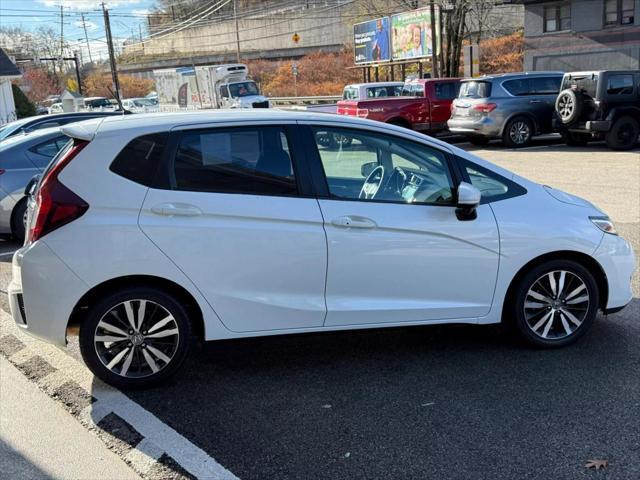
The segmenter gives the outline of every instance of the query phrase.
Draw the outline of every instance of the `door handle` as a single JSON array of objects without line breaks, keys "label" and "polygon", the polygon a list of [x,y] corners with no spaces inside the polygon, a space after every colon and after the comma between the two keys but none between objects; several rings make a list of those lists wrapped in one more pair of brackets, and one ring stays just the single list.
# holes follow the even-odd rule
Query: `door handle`
[{"label": "door handle", "polygon": [[538,103],[542,103],[542,101],[540,100],[531,100],[528,102],[534,104]]},{"label": "door handle", "polygon": [[195,206],[190,204],[180,203],[165,203],[154,206],[150,210],[155,214],[169,216],[198,216],[202,214],[202,212],[199,208]]},{"label": "door handle", "polygon": [[342,216],[336,218],[331,221],[332,225],[343,228],[356,228],[369,229],[377,227],[377,224],[372,220],[368,218],[359,216]]},{"label": "door handle", "polygon": [[438,104],[434,104],[433,106],[432,104],[432,109],[440,108],[442,106]]}]

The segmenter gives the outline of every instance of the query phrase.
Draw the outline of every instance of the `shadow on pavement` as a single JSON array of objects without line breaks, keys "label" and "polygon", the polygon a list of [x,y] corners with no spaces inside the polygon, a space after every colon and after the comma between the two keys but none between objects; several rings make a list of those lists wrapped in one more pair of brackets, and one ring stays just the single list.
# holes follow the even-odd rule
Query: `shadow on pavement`
[{"label": "shadow on pavement", "polygon": [[0,438],[0,471],[5,479],[21,479],[40,480],[52,478],[20,453]]},{"label": "shadow on pavement", "polygon": [[592,478],[583,465],[588,458],[609,458],[608,478],[640,478],[640,439],[638,435],[640,404],[640,322],[640,299],[635,299],[624,312],[600,319],[579,343],[563,349],[542,351],[520,345],[492,327],[443,326],[260,338],[210,343],[197,352],[172,384],[128,395],[186,436],[241,478],[524,478]]}]

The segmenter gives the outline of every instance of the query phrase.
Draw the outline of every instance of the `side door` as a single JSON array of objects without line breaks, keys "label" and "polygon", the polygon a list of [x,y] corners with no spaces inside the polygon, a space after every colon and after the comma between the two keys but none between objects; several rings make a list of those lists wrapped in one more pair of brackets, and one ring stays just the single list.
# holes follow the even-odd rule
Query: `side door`
[{"label": "side door", "polygon": [[[474,319],[487,314],[491,306],[498,268],[499,240],[496,222],[489,205],[479,205],[476,220],[459,220],[456,215],[455,189],[458,179],[447,152],[429,144],[397,135],[388,135],[381,129],[360,129],[314,124],[310,124],[308,133],[319,172],[318,189],[322,194],[319,200],[328,242],[328,260],[326,294],[327,310],[326,326],[410,322],[432,322],[459,319]],[[339,135],[350,140],[337,149],[328,149],[315,139],[327,134]]]},{"label": "side door", "polygon": [[327,257],[326,242],[321,213],[314,197],[305,195],[305,171],[301,152],[293,146],[296,125],[252,125],[188,129],[172,132],[166,163],[157,180],[165,188],[149,188],[139,219],[142,230],[194,283],[216,312],[226,327],[237,332],[297,329],[322,326],[326,312],[324,296]]},{"label": "side door", "polygon": [[530,103],[533,107],[533,111],[535,115],[541,133],[548,133],[552,131],[552,123],[553,113],[555,109],[555,102],[560,89],[560,85],[562,80],[562,76],[547,76],[543,77],[532,77],[530,80]]}]

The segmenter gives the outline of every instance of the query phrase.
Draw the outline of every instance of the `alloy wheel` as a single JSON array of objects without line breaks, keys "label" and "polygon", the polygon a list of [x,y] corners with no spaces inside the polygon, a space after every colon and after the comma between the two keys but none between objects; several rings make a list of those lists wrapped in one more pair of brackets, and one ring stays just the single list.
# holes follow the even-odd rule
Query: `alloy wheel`
[{"label": "alloy wheel", "polygon": [[126,300],[114,306],[105,313],[97,324],[94,334],[95,349],[100,362],[111,372],[123,377],[132,378],[139,378],[151,376],[162,370],[170,364],[177,351],[180,333],[173,315],[161,305],[153,301],[142,299]]},{"label": "alloy wheel", "polygon": [[509,131],[509,135],[514,144],[520,145],[525,144],[529,140],[530,134],[530,130],[529,126],[526,122],[522,120],[518,120],[512,124]]},{"label": "alloy wheel", "polygon": [[524,316],[528,327],[536,335],[545,340],[558,340],[572,336],[582,324],[587,316],[591,299],[585,282],[577,275],[566,270],[556,270],[547,273],[537,279],[526,293],[524,304]]},{"label": "alloy wheel", "polygon": [[569,118],[572,114],[575,107],[573,100],[571,96],[565,94],[560,97],[558,101],[558,113],[560,114],[561,118],[565,119]]}]

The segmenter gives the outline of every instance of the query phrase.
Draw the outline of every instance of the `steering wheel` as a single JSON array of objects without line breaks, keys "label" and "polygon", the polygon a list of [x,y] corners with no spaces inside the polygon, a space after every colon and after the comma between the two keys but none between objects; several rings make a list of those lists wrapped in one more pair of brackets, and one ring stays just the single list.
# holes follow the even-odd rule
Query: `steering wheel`
[{"label": "steering wheel", "polygon": [[385,169],[383,165],[379,165],[373,169],[367,177],[362,187],[359,195],[359,199],[373,199],[378,192],[383,182]]},{"label": "steering wheel", "polygon": [[[402,192],[406,184],[407,180],[407,175],[401,167],[397,166],[394,169],[387,182],[386,188],[387,190],[394,189],[394,193],[402,197]],[[395,177],[395,186],[393,183]]]}]

